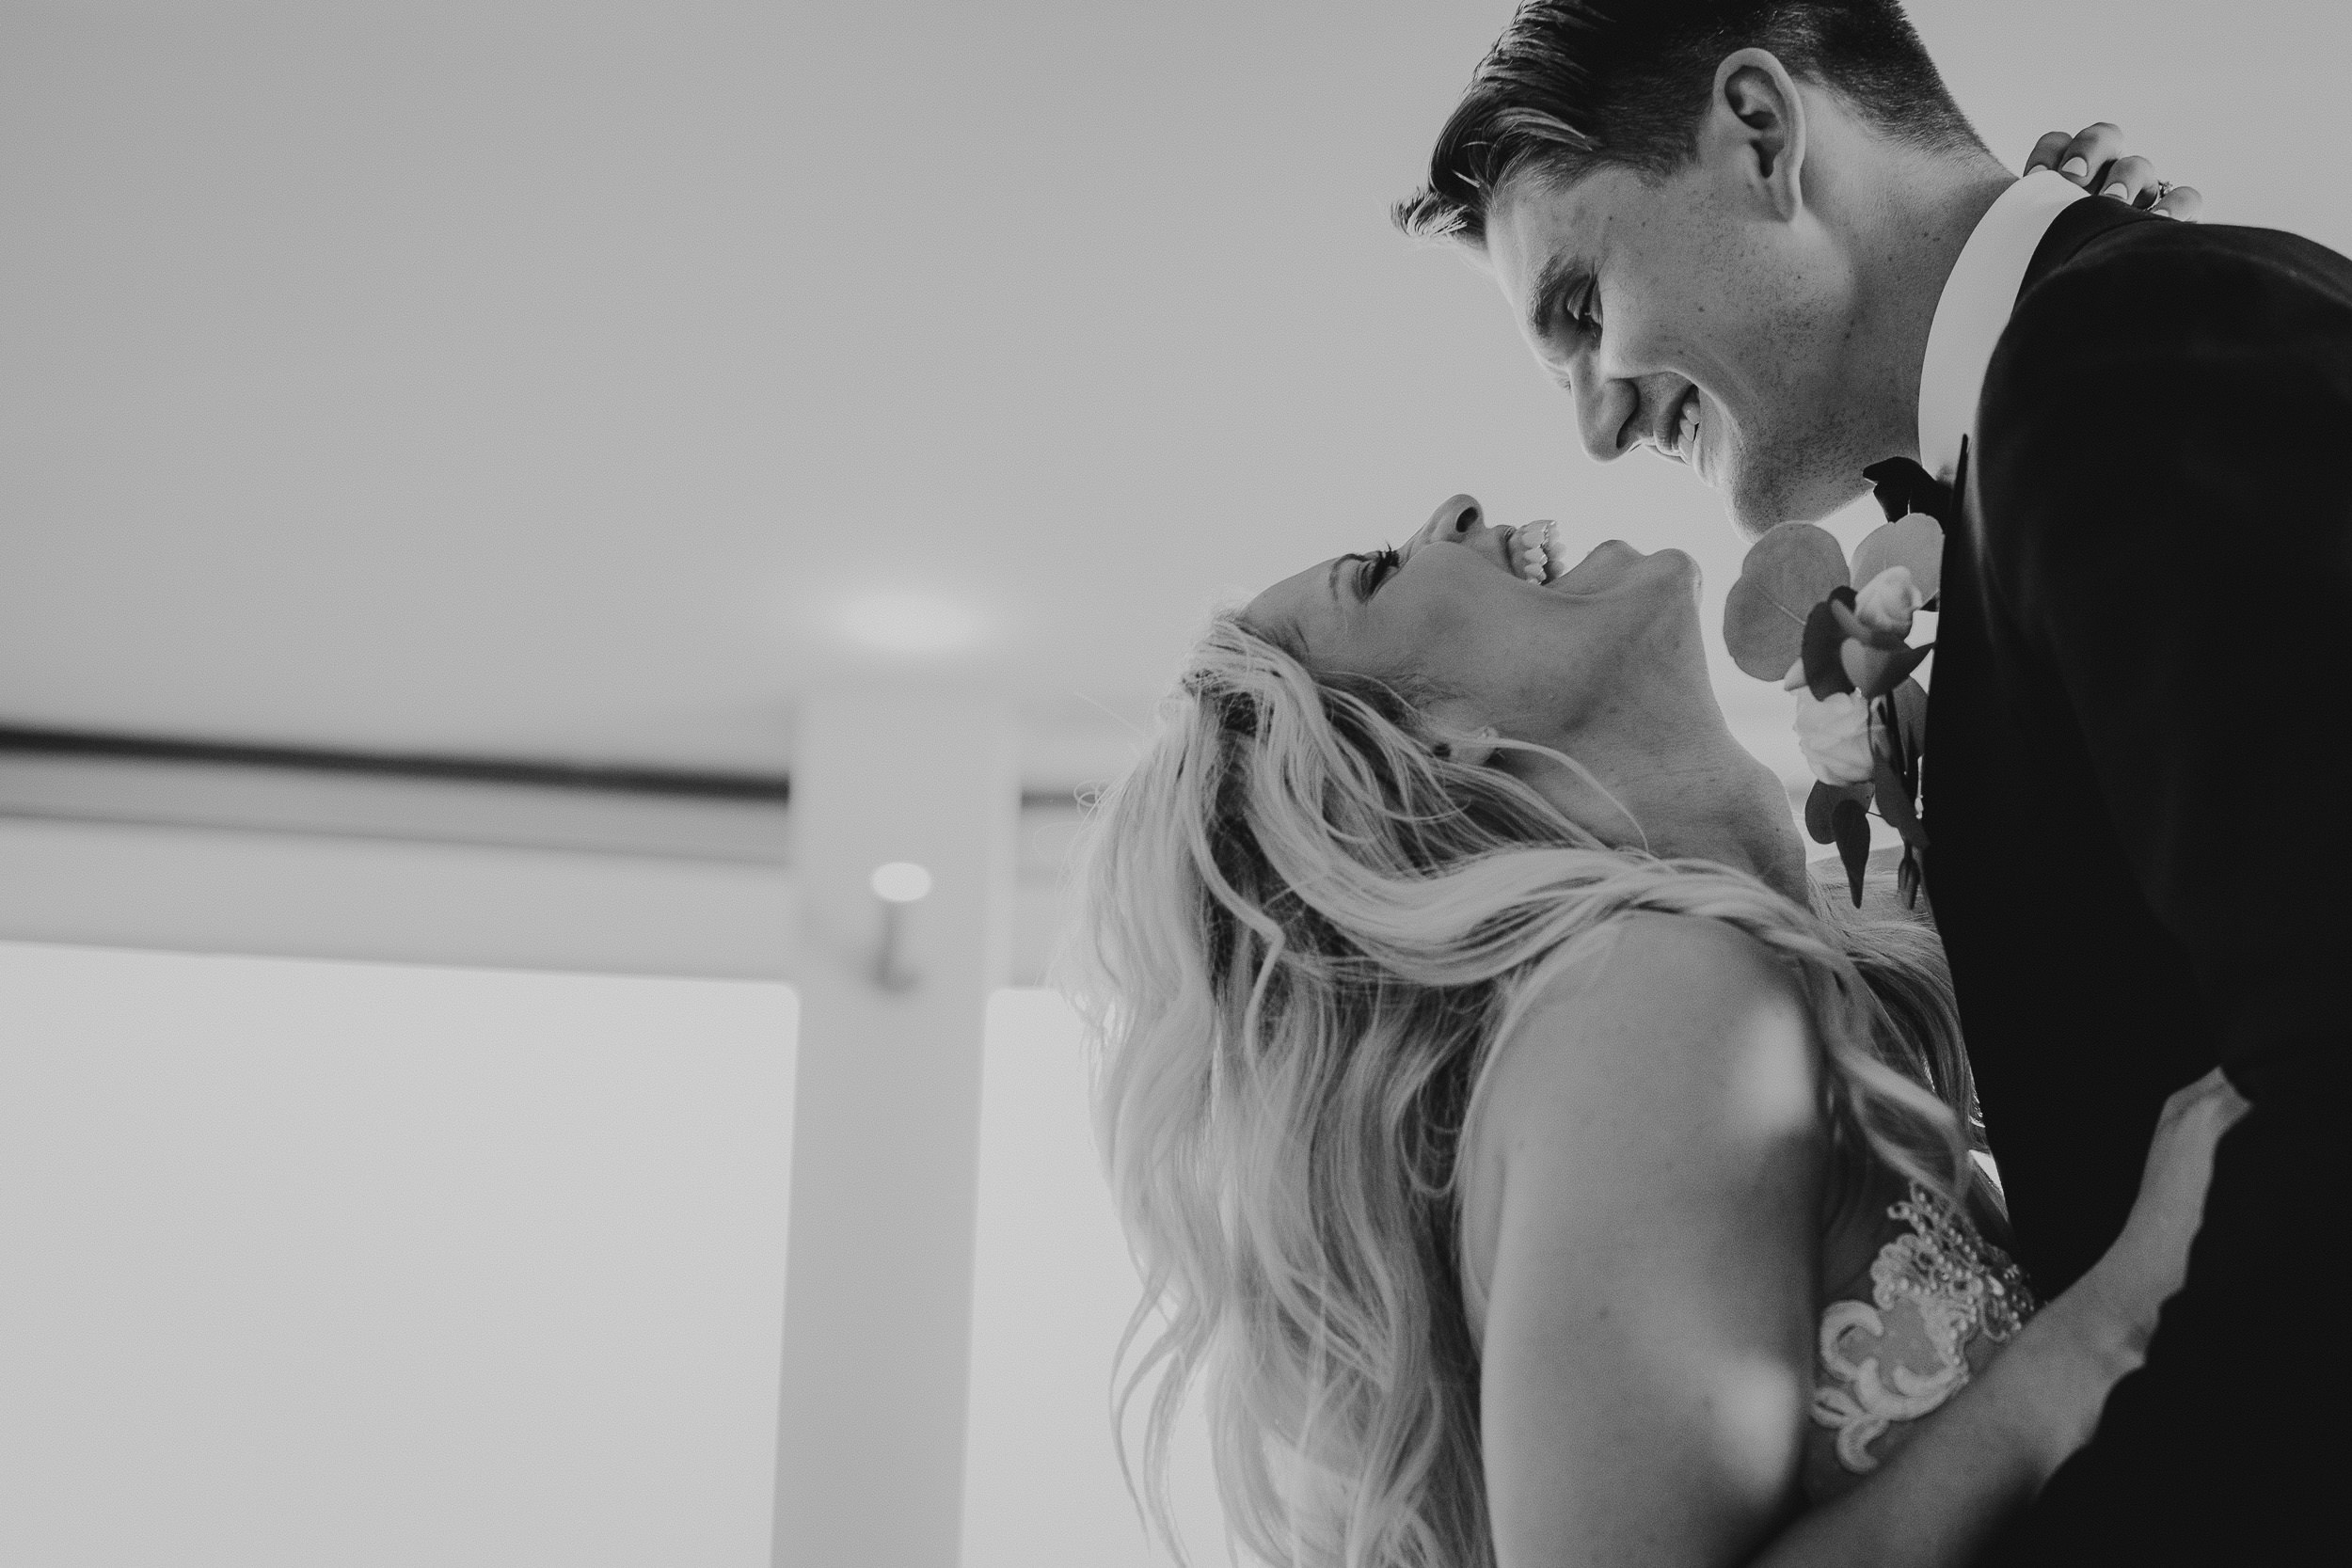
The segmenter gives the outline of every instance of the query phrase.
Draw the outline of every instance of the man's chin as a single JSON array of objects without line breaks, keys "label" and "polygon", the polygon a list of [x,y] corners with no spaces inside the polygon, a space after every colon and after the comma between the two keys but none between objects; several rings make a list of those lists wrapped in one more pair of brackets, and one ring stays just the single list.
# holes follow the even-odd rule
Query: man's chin
[{"label": "man's chin", "polygon": [[1828,471],[1760,470],[1744,465],[1728,476],[1723,490],[1731,522],[1751,542],[1772,527],[1789,521],[1818,522],[1842,509],[1868,490],[1856,467],[1850,478],[1842,470],[1848,466],[1840,463]]}]

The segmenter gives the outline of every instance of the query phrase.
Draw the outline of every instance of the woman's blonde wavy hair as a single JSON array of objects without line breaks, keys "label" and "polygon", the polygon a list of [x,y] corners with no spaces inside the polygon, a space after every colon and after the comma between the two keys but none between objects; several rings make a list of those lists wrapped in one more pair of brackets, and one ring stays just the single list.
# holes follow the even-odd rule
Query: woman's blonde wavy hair
[{"label": "woman's blonde wavy hair", "polygon": [[[1212,624],[1146,755],[1098,801],[1087,853],[1084,917],[1065,974],[1090,1032],[1097,1139],[1146,1290],[1120,1346],[1116,1416],[1123,1465],[1127,1411],[1156,1371],[1144,1431],[1144,1503],[1152,1529],[1181,1555],[1165,1482],[1170,1433],[1187,1396],[1202,1386],[1229,1532],[1266,1561],[1296,1568],[1471,1568],[1493,1563],[1480,1459],[1477,1362],[1460,1293],[1454,1153],[1486,1060],[1534,990],[1534,973],[1629,911],[1658,911],[1724,921],[1769,947],[1802,988],[1818,1025],[1840,1202],[1870,1162],[1893,1168],[1997,1224],[1997,1198],[1973,1166],[1972,1088],[1939,943],[1910,922],[1848,926],[1721,866],[1612,848],[1502,769],[1465,759],[1407,693],[1374,680],[1311,673],[1301,658],[1229,615]],[[1163,1327],[1129,1360],[1152,1316]]]}]

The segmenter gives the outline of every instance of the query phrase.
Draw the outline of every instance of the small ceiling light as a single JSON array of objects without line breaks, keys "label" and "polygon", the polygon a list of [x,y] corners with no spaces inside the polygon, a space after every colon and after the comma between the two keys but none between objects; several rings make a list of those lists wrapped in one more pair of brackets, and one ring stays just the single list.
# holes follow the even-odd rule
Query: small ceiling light
[{"label": "small ceiling light", "polygon": [[903,862],[892,862],[878,866],[871,875],[870,883],[873,893],[886,903],[906,904],[916,902],[928,896],[932,887],[931,874],[923,865]]},{"label": "small ceiling light", "polygon": [[946,595],[920,589],[896,589],[858,594],[841,603],[836,623],[850,641],[873,651],[902,656],[940,655],[966,649],[980,640],[981,619],[968,604]]}]

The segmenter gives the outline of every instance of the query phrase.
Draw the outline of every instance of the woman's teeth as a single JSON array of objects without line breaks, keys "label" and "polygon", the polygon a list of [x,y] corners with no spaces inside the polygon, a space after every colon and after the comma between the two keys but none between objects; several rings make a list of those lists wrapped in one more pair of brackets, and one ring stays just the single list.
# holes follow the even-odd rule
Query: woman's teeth
[{"label": "woman's teeth", "polygon": [[1518,574],[1540,587],[1551,580],[1550,551],[1555,542],[1553,525],[1549,519],[1522,525],[1516,532],[1513,542]]}]

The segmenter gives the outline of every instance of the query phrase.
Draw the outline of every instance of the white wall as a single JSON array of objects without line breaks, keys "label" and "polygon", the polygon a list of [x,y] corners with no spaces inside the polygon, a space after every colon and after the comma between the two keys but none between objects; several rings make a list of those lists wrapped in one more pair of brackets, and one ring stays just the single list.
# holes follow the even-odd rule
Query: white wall
[{"label": "white wall", "polygon": [[767,1560],[796,1002],[785,986],[0,945],[0,1561],[33,1568],[228,1564],[249,1568],[562,1564],[568,1568],[752,1568]]}]

